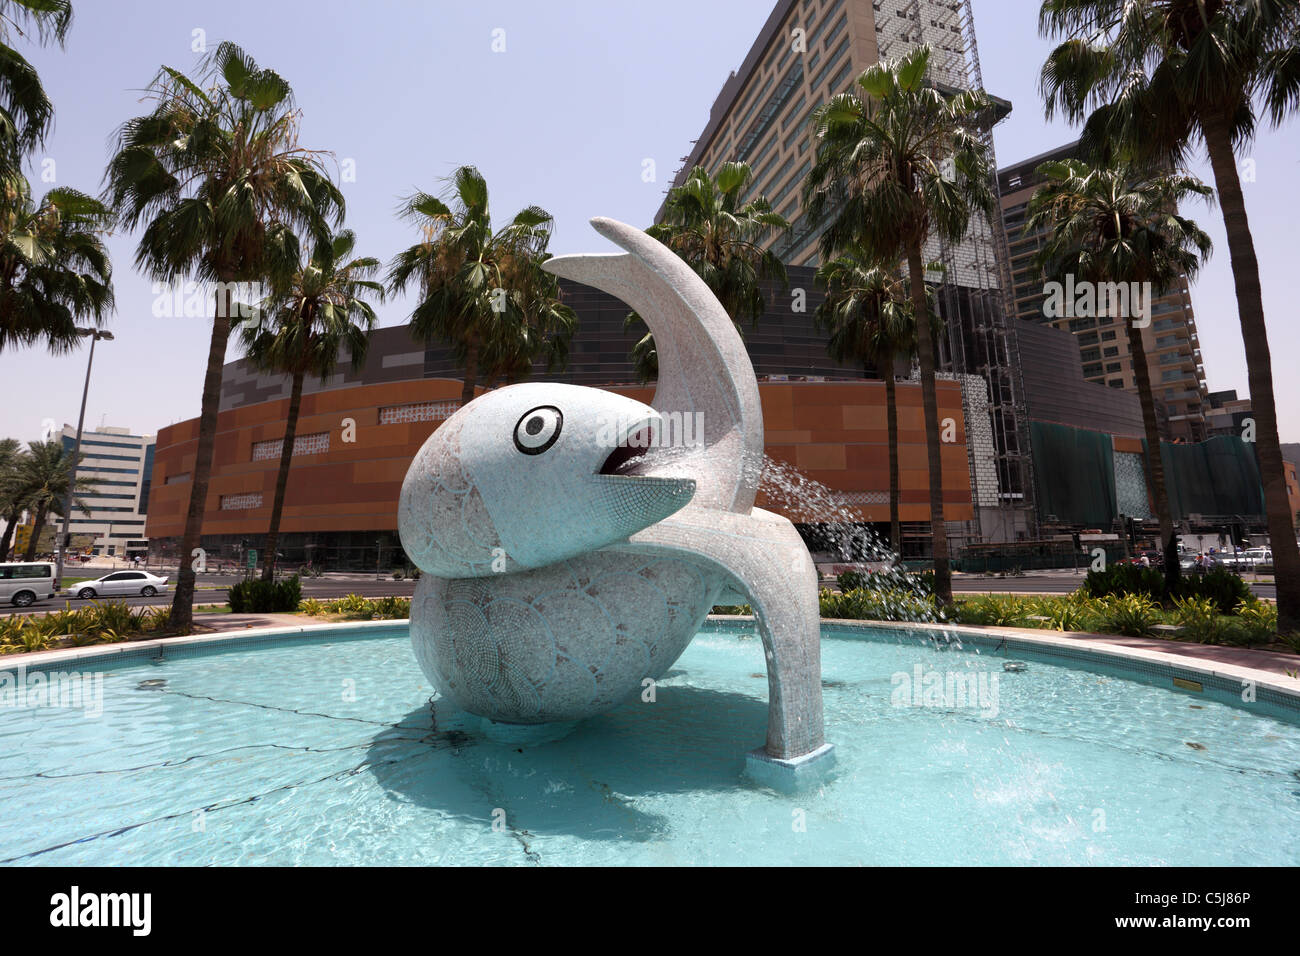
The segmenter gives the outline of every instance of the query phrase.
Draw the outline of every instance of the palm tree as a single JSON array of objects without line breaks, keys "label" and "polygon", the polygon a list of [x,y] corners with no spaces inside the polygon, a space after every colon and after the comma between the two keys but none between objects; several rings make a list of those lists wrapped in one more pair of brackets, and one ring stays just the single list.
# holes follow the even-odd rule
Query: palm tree
[{"label": "palm tree", "polygon": [[[29,443],[29,453],[22,465],[20,479],[26,508],[33,511],[33,527],[23,560],[30,561],[35,560],[39,539],[50,514],[63,517],[63,504],[68,492],[72,460],[71,450],[66,448],[61,440],[54,440]],[[79,475],[74,484],[73,506],[84,514],[90,515],[90,508],[80,496],[95,491],[98,482],[93,478]]]},{"label": "palm tree", "polygon": [[[1025,226],[1027,234],[1043,229],[1047,237],[1034,262],[1046,280],[1064,282],[1066,275],[1090,283],[1150,283],[1153,298],[1163,295],[1184,276],[1193,277],[1211,250],[1211,240],[1195,223],[1177,214],[1178,203],[1191,196],[1210,197],[1213,191],[1193,177],[1142,170],[1124,165],[1094,168],[1079,159],[1043,163],[1036,172],[1046,178],[1029,203]],[[1149,316],[1124,316],[1143,418],[1148,451],[1146,456],[1147,476],[1154,500],[1169,594],[1176,594],[1179,570],[1176,534],[1167,496],[1155,402],[1141,329],[1151,321]]]},{"label": "palm tree", "polygon": [[1064,37],[1042,68],[1041,85],[1049,118],[1060,110],[1073,122],[1086,121],[1081,139],[1085,150],[1104,159],[1111,152],[1142,163],[1157,162],[1176,169],[1199,142],[1209,155],[1226,230],[1245,354],[1269,533],[1275,561],[1280,632],[1300,629],[1300,553],[1290,516],[1278,432],[1272,373],[1258,262],[1246,212],[1236,153],[1250,143],[1256,129],[1256,102],[1266,105],[1275,126],[1294,110],[1300,97],[1300,8],[1291,0],[1044,0],[1040,10],[1040,32],[1049,37]]},{"label": "palm tree", "polygon": [[271,317],[270,323],[245,323],[240,330],[241,342],[251,362],[261,370],[291,375],[292,384],[269,529],[265,538],[263,580],[273,580],[280,525],[305,379],[310,372],[323,380],[333,372],[341,349],[347,349],[355,370],[362,366],[376,315],[365,297],[371,294],[383,300],[383,285],[369,279],[381,266],[376,258],[352,258],[356,235],[345,229],[324,242],[318,242],[309,258],[274,291],[263,312]]},{"label": "palm tree", "polygon": [[53,107],[33,66],[13,47],[12,33],[28,36],[26,28],[33,29],[40,43],[52,40],[62,45],[72,18],[71,0],[0,0],[0,179],[7,183],[21,179],[21,158],[43,142],[53,121]]},{"label": "palm tree", "polygon": [[838,250],[855,248],[875,262],[906,262],[917,332],[917,348],[926,429],[936,598],[951,604],[951,577],[944,513],[936,381],[937,345],[930,318],[925,281],[924,245],[932,237],[955,245],[964,238],[973,213],[992,215],[992,172],[978,130],[991,106],[983,91],[942,92],[926,80],[931,49],[921,45],[897,61],[874,65],[857,78],[858,91],[837,95],[814,111],[816,153],[804,190],[805,213],[815,221],[831,217],[820,242],[824,260],[833,259]]},{"label": "palm tree", "polygon": [[169,619],[171,627],[184,631],[191,626],[195,571],[190,559],[199,546],[211,468],[224,361],[238,283],[264,283],[270,276],[288,274],[298,262],[296,229],[317,239],[328,235],[328,220],[341,221],[344,198],[325,173],[319,155],[298,144],[299,117],[289,83],[273,71],[261,68],[235,44],[223,43],[202,60],[199,83],[165,65],[145,92],[154,110],[123,124],[106,176],[107,194],[124,227],[145,225],[136,252],[136,265],[156,281],[170,282],[186,275],[214,283],[214,319],[203,388],[198,438],[177,585]]},{"label": "palm tree", "polygon": [[32,199],[27,181],[21,176],[0,182],[0,285],[0,349],[44,341],[53,352],[68,351],[80,342],[78,327],[88,320],[100,327],[114,307],[110,259],[101,237],[110,223],[110,212],[100,201],[71,189],[52,189],[38,204]]},{"label": "palm tree", "polygon": [[657,350],[653,338],[644,321],[637,313],[633,312],[627,315],[624,322],[624,332],[640,333],[629,354],[638,381],[643,385],[658,379],[658,361]]},{"label": "palm tree", "polygon": [[29,183],[22,173],[23,158],[43,143],[53,121],[53,107],[34,68],[14,47],[11,35],[34,32],[39,42],[63,42],[72,17],[70,0],[0,0],[0,350],[44,340],[53,352],[68,351],[78,340],[74,330],[80,320],[101,324],[112,308],[111,272],[107,252],[100,238],[110,222],[107,211],[97,200],[71,189],[53,189],[38,203],[34,201]]},{"label": "palm tree", "polygon": [[564,368],[567,364],[571,339],[577,327],[577,316],[573,309],[561,303],[558,277],[540,268],[549,255],[544,251],[539,254],[515,255],[505,259],[503,274],[509,294],[508,308],[504,310],[500,333],[487,340],[488,347],[482,352],[481,363],[488,374],[484,380],[490,385],[496,382],[513,383],[528,377],[539,357],[546,358],[548,372]]},{"label": "palm tree", "polygon": [[[790,223],[773,210],[763,194],[740,201],[754,177],[750,166],[742,162],[723,162],[713,178],[703,166],[694,167],[681,186],[671,188],[665,201],[663,220],[647,229],[647,233],[670,248],[703,279],[743,335],[745,319],[754,324],[766,311],[760,281],[775,280],[788,283],[786,268],[773,251],[760,245],[773,231],[788,230]],[[642,382],[657,378],[657,352],[648,329],[641,335],[630,354]],[[643,330],[645,322],[635,313],[629,314],[624,330]]]},{"label": "palm tree", "polygon": [[557,279],[542,269],[553,223],[551,215],[536,205],[520,210],[501,230],[492,230],[487,182],[474,166],[461,166],[450,177],[447,197],[455,206],[421,191],[405,199],[399,215],[419,225],[425,240],[399,253],[390,264],[387,281],[390,292],[399,293],[416,281],[421,298],[410,317],[410,331],[417,341],[448,343],[463,371],[462,405],[473,399],[476,385],[502,377],[512,381],[528,373],[535,361],[544,358],[551,369],[563,364],[577,320],[572,308],[561,303]]},{"label": "palm tree", "polygon": [[0,560],[4,560],[8,554],[14,530],[21,515],[26,506],[25,490],[23,487],[22,472],[27,454],[16,439],[7,438],[0,441],[0,517],[6,522],[3,535],[0,539]]},{"label": "palm tree", "polygon": [[900,492],[898,446],[898,413],[896,397],[896,362],[901,357],[910,358],[915,352],[916,335],[911,302],[905,282],[889,268],[872,264],[860,250],[850,250],[821,266],[815,278],[826,287],[826,295],[815,314],[817,325],[829,333],[828,352],[832,358],[844,364],[858,363],[868,372],[873,366],[885,383],[887,411],[887,431],[889,464],[890,542],[895,555],[901,553]]},{"label": "palm tree", "polygon": [[766,311],[759,280],[770,279],[787,282],[787,273],[777,254],[759,244],[774,231],[789,229],[789,221],[772,210],[767,198],[759,194],[741,205],[740,197],[753,178],[752,169],[744,162],[723,162],[714,178],[702,166],[695,167],[680,186],[671,189],[665,201],[663,221],[646,229],[647,233],[670,248],[704,280],[734,322],[758,320]]}]

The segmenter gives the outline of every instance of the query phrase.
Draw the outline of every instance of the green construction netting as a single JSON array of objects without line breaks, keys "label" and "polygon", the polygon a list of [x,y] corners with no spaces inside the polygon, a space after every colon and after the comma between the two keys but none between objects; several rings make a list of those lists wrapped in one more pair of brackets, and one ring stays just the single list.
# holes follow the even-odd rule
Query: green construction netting
[{"label": "green construction netting", "polygon": [[1162,444],[1162,455],[1171,510],[1175,520],[1183,520],[1194,514],[1225,516],[1257,516],[1265,513],[1261,480],[1253,445],[1236,436],[1218,436],[1196,444]]},{"label": "green construction netting", "polygon": [[1111,437],[1107,434],[1056,424],[1032,421],[1030,425],[1030,438],[1033,454],[1035,485],[1040,516],[1051,516],[1063,523],[1109,528],[1116,515],[1116,492]]},{"label": "green construction netting", "polygon": [[[1030,434],[1040,517],[1065,523],[1109,529],[1117,515],[1115,463],[1110,434],[1051,423],[1030,422]],[[1183,521],[1193,515],[1250,517],[1264,515],[1262,485],[1253,445],[1235,436],[1218,436],[1197,444],[1161,444],[1167,491],[1174,520]]]}]

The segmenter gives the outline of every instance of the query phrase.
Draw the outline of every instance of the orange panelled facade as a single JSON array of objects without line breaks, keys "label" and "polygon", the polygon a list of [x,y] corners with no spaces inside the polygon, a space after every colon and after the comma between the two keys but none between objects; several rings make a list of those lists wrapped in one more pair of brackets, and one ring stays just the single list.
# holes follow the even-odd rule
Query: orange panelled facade
[{"label": "orange panelled facade", "polygon": [[1296,526],[1300,529],[1300,478],[1297,467],[1293,462],[1283,461],[1283,468],[1292,519]]},{"label": "orange panelled facade", "polygon": [[[329,450],[295,456],[288,480],[282,532],[394,531],[401,482],[413,456],[438,423],[429,421],[379,425],[379,408],[421,402],[456,402],[462,383],[448,379],[423,379],[331,389],[304,396],[297,435],[329,434]],[[884,382],[760,382],[768,456],[791,464],[808,477],[857,499],[864,492],[885,502],[855,505],[861,521],[888,521],[888,455]],[[282,438],[288,402],[285,398],[221,412],[203,529],[204,535],[252,535],[266,532],[274,495],[278,456],[253,460],[255,444]],[[197,440],[197,418],[158,431],[146,533],[149,538],[177,538],[183,533]],[[913,383],[899,383],[901,521],[928,521],[928,474],[920,388]],[[942,447],[946,518],[952,521],[972,518],[970,483],[960,388],[955,382],[939,381],[939,420],[952,419],[950,441]],[[261,507],[221,510],[222,497],[261,493]],[[611,390],[648,402],[654,388],[620,387]],[[789,514],[796,521],[816,520],[818,516]]]}]

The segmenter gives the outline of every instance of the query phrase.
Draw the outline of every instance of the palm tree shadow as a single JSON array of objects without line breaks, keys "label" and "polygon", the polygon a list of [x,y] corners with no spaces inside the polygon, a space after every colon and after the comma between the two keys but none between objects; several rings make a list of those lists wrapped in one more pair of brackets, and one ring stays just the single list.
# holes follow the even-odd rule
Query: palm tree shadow
[{"label": "palm tree shadow", "polygon": [[[437,699],[411,712],[399,725],[377,734],[368,751],[367,769],[391,795],[483,827],[500,820],[527,846],[531,836],[568,835],[597,840],[653,840],[670,830],[669,818],[657,810],[661,796],[679,793],[746,789],[742,776],[747,751],[764,744],[768,706],[764,699],[671,682],[659,684],[653,704],[636,697],[609,713],[583,721],[567,736],[549,743],[527,746],[488,739],[479,720]],[[767,689],[755,680],[757,693]]]}]

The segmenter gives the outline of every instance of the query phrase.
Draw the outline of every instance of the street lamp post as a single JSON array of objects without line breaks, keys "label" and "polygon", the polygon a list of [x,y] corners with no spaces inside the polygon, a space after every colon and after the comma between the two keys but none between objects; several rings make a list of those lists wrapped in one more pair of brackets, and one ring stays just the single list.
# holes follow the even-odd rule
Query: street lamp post
[{"label": "street lamp post", "polygon": [[111,332],[87,328],[78,328],[77,332],[80,337],[92,337],[74,447],[69,470],[69,482],[63,505],[63,515],[62,530],[57,550],[56,588],[60,588],[62,583],[65,555],[69,540],[70,516],[87,400],[95,343],[101,339],[111,341],[114,337]]}]

